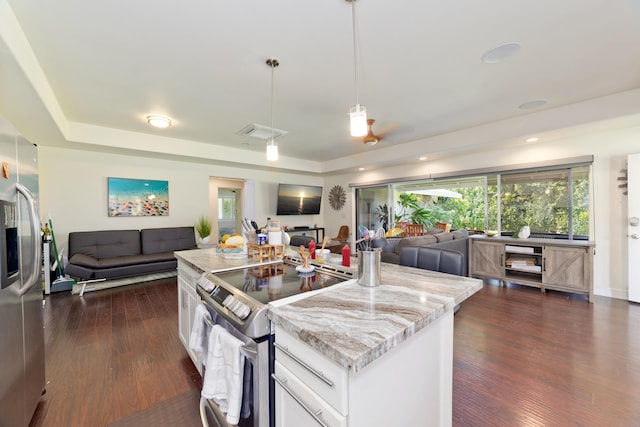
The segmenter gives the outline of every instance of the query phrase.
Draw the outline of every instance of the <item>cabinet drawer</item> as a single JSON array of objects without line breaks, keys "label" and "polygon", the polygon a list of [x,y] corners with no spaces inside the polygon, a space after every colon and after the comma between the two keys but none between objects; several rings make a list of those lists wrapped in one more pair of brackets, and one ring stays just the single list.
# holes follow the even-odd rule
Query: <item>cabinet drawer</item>
[{"label": "cabinet drawer", "polygon": [[276,360],[275,365],[276,427],[320,426],[325,425],[329,427],[347,427],[347,419],[308,387],[295,375]]},{"label": "cabinet drawer", "polygon": [[276,327],[275,335],[276,349],[275,359],[284,367],[298,377],[302,382],[330,404],[339,412],[344,415],[348,415],[348,372],[345,368],[341,367],[281,328]]}]

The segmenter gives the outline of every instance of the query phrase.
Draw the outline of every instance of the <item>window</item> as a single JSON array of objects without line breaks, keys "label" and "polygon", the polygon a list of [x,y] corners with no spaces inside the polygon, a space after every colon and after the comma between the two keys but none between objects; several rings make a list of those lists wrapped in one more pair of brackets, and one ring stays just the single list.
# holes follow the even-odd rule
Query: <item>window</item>
[{"label": "window", "polygon": [[[437,222],[451,223],[451,229],[486,230],[499,230],[504,235],[516,235],[522,226],[529,225],[532,237],[543,237],[588,240],[589,224],[589,181],[590,165],[582,163],[575,166],[555,166],[524,171],[493,173],[481,176],[453,177],[358,188],[356,190],[357,211],[356,224],[375,229],[383,226],[387,231],[398,221],[421,223],[433,228]],[[386,217],[380,214],[381,210],[387,213]]]},{"label": "window", "polygon": [[[486,221],[487,215],[485,203],[486,197],[486,181],[485,176],[438,180],[430,182],[399,184],[394,186],[394,191],[397,203],[400,198],[399,194],[414,194],[419,201],[419,205],[425,210],[422,222],[429,227],[435,227],[437,222],[449,223],[453,229],[464,228],[468,229],[483,230],[487,228]],[[407,220],[411,222],[416,222],[415,209],[410,212],[403,212],[401,207],[396,209],[399,214],[395,217],[403,216],[402,220]]]},{"label": "window", "polygon": [[588,166],[581,167],[500,175],[501,187],[500,217],[502,231],[517,233],[520,228],[525,225],[529,226],[533,237],[553,237],[579,238],[588,236]]},{"label": "window", "polygon": [[219,196],[218,201],[218,220],[235,220],[235,194],[231,194],[229,195],[223,195]]}]

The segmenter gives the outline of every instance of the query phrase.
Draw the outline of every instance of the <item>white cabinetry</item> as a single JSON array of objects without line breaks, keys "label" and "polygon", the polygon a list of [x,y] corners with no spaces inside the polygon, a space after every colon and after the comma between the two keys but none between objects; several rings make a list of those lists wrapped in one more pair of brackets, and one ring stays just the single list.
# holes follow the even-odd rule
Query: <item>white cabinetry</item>
[{"label": "white cabinetry", "polygon": [[196,306],[201,302],[196,290],[197,282],[200,275],[197,271],[186,264],[178,261],[178,307],[179,335],[180,339],[198,370],[202,375],[202,366],[201,362],[193,352],[189,348],[189,341],[193,324]]},{"label": "white cabinetry", "polygon": [[360,427],[386,427],[394,425],[451,426],[452,402],[453,313],[449,313],[423,329],[357,372],[339,365],[280,327],[275,327],[276,354],[275,359],[275,410],[277,427],[299,426]]}]

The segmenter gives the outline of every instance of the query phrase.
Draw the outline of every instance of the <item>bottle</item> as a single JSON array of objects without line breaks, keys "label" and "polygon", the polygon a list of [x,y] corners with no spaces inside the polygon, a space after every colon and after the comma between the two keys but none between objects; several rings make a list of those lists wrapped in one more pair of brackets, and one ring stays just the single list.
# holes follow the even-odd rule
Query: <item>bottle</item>
[{"label": "bottle", "polygon": [[308,245],[308,248],[310,253],[311,259],[315,259],[315,255],[316,245],[315,241],[311,240]]},{"label": "bottle", "polygon": [[51,231],[48,224],[49,223],[45,223],[44,230],[43,228],[44,239],[47,241],[51,240]]},{"label": "bottle", "polygon": [[351,253],[350,247],[348,244],[344,244],[346,245],[342,248],[342,265],[348,267],[350,267],[350,263]]}]

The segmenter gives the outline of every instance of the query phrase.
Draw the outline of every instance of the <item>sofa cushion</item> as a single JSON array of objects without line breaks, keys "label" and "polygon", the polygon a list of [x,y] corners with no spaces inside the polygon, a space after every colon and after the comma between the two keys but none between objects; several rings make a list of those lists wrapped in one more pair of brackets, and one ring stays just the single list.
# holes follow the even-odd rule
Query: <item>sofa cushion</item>
[{"label": "sofa cushion", "polygon": [[425,235],[423,236],[415,236],[405,237],[401,239],[396,246],[394,252],[399,255],[403,247],[427,246],[428,245],[437,243],[436,237],[432,235]]},{"label": "sofa cushion", "polygon": [[155,254],[145,255],[141,254],[137,255],[122,256],[105,258],[96,258],[79,253],[72,256],[69,263],[85,267],[97,269],[109,268],[132,265],[166,261],[174,259],[173,251]]},{"label": "sofa cushion", "polygon": [[402,250],[399,260],[400,265],[458,275],[463,275],[465,258],[462,253],[455,251],[440,249],[428,246],[426,247],[407,247]]},{"label": "sofa cushion", "polygon": [[430,228],[427,229],[426,234],[432,235],[437,234],[443,233],[444,231],[445,230],[430,227]]},{"label": "sofa cushion", "polygon": [[434,235],[434,236],[437,241],[437,243],[440,243],[448,241],[453,240],[453,236],[451,232],[444,232],[446,233],[442,233]]},{"label": "sofa cushion", "polygon": [[196,249],[195,235],[193,226],[185,227],[174,227],[154,229],[144,229],[140,231],[141,249],[141,253],[146,254],[152,254],[176,251],[192,249]]},{"label": "sofa cushion", "polygon": [[453,239],[457,239],[467,237],[469,236],[469,231],[465,229],[461,229],[453,231],[452,230],[451,234],[453,237]]},{"label": "sofa cushion", "polygon": [[123,256],[136,255],[141,253],[140,238],[139,230],[114,230],[110,231],[70,232],[68,244],[70,257],[76,254],[83,254],[98,259],[109,258]]}]

